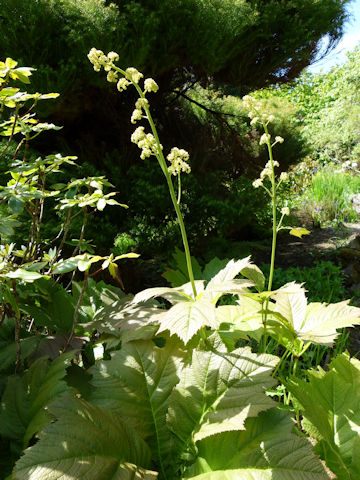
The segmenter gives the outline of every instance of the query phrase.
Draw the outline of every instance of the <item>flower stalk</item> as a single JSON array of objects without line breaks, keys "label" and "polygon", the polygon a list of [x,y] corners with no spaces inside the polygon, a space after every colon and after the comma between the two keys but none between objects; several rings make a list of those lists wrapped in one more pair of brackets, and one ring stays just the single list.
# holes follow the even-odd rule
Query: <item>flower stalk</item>
[{"label": "flower stalk", "polygon": [[[113,63],[119,59],[118,53],[111,52],[106,55],[101,51],[94,48],[89,51],[88,57],[93,65],[95,71],[100,71],[102,67],[107,73],[107,81],[117,83],[117,88],[120,92],[127,89],[128,85],[133,85],[137,91],[139,97],[135,104],[135,108],[131,117],[131,123],[135,123],[140,120],[146,119],[150,125],[151,133],[146,134],[143,127],[138,127],[132,134],[131,141],[136,144],[142,151],[140,157],[144,159],[151,156],[155,156],[164,175],[166,180],[172,202],[175,210],[181,233],[186,259],[188,273],[191,284],[194,298],[198,295],[197,294],[191,260],[190,252],[186,230],[182,214],[180,209],[181,191],[181,185],[180,176],[181,172],[190,173],[191,169],[187,162],[189,157],[188,153],[184,150],[174,147],[166,159],[171,163],[168,168],[163,152],[163,148],[160,142],[157,130],[149,108],[149,103],[146,97],[146,93],[151,92],[157,92],[158,86],[154,80],[150,78],[144,79],[144,91],[139,85],[140,80],[143,78],[143,74],[133,67],[129,67],[125,71]],[[178,191],[176,195],[172,178],[172,176],[178,176]]]}]

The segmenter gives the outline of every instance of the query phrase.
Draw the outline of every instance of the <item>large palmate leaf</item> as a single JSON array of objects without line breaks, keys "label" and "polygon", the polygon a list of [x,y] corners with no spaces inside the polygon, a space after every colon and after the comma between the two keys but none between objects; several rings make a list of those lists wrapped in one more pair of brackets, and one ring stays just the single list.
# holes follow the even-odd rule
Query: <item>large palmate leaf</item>
[{"label": "large palmate leaf", "polygon": [[[160,297],[167,299],[171,303],[173,304],[179,301],[189,300],[193,299],[193,293],[192,284],[189,282],[181,286],[176,288],[166,287],[156,287],[147,289],[142,291],[135,295],[134,300],[133,298],[134,303],[138,303],[145,302],[151,298]],[[202,280],[195,281],[195,286],[198,294],[204,290],[204,281]]]},{"label": "large palmate leaf", "polygon": [[271,355],[259,354],[253,354],[249,348],[244,348],[236,350],[230,354],[214,347],[213,351],[193,351],[191,364],[183,370],[180,383],[176,386],[171,396],[167,421],[169,427],[176,436],[178,455],[183,456],[185,452],[194,452],[194,442],[220,432],[243,429],[246,418],[256,415],[261,411],[272,407],[274,403],[265,394],[265,390],[276,383],[271,376],[271,371],[278,362],[278,358]]},{"label": "large palmate leaf", "polygon": [[132,303],[132,295],[127,295],[121,299],[104,306],[95,313],[94,321],[85,326],[89,329],[96,329],[99,333],[103,333],[117,337],[120,337],[123,344],[134,339],[143,339],[152,338],[159,326],[153,324],[158,322],[165,311],[156,307],[157,301],[151,300],[141,303]]},{"label": "large palmate leaf", "polygon": [[66,374],[66,370],[74,356],[75,352],[73,351],[62,355],[51,363],[45,358],[41,358],[34,362],[22,378],[18,376],[9,377],[7,385],[1,401],[0,412],[0,432],[3,436],[11,439],[19,444],[20,450],[27,445],[32,436],[39,431],[50,422],[51,418],[46,408],[51,402],[70,391],[70,388],[63,379]]},{"label": "large palmate leaf", "polygon": [[40,441],[32,447],[28,448],[25,453],[16,464],[13,475],[14,480],[104,480],[152,480],[156,479],[156,473],[146,470],[150,463],[150,449],[137,433],[128,426],[125,421],[117,415],[78,399],[67,397],[50,406],[50,412],[58,418],[56,422],[47,426],[40,435]]},{"label": "large palmate leaf", "polygon": [[167,330],[169,331],[171,335],[176,335],[184,342],[185,346],[193,336],[204,326],[209,326],[216,329],[217,325],[216,320],[216,309],[214,304],[205,298],[201,298],[197,300],[184,301],[179,302],[175,305],[162,316],[160,326],[158,333]]},{"label": "large palmate leaf", "polygon": [[185,477],[195,480],[309,480],[324,480],[329,478],[319,460],[313,453],[309,441],[292,434],[293,423],[290,416],[285,412],[274,409],[265,412],[261,412],[258,417],[247,419],[245,430],[234,432],[227,432],[206,438],[198,443],[198,458],[193,466],[186,472]]},{"label": "large palmate leaf", "polygon": [[320,369],[307,372],[309,383],[294,377],[288,384],[289,389],[301,406],[304,418],[303,426],[318,442],[317,447],[318,451],[329,467],[341,480],[356,480],[360,478],[360,459],[359,455],[360,441],[360,362],[355,359],[350,359],[344,354],[333,359],[329,366],[329,372]]},{"label": "large palmate leaf", "polygon": [[289,332],[293,338],[305,342],[309,342],[324,345],[331,346],[338,335],[337,329],[345,327],[349,327],[360,323],[360,308],[354,307],[348,305],[349,301],[345,301],[333,304],[313,303],[307,304],[307,300],[305,294],[305,289],[299,285],[292,283],[279,290],[273,297],[276,302],[274,311],[282,317],[281,327]]},{"label": "large palmate leaf", "polygon": [[154,458],[158,460],[160,464],[167,461],[171,448],[171,436],[166,424],[166,414],[169,402],[169,397],[174,387],[179,382],[179,373],[182,367],[184,354],[174,343],[169,342],[162,348],[156,347],[152,341],[138,341],[127,344],[119,351],[113,353],[110,361],[99,361],[91,370],[93,377],[92,383],[95,389],[91,397],[92,402],[119,414],[145,438],[152,449]]},{"label": "large palmate leaf", "polygon": [[204,296],[216,303],[217,299],[224,293],[240,292],[249,286],[254,285],[253,281],[241,283],[237,282],[232,282],[237,275],[243,271],[248,273],[253,265],[250,261],[250,256],[237,261],[230,260],[225,267],[216,274],[208,283],[205,289]]},{"label": "large palmate leaf", "polygon": [[[246,338],[249,336],[254,338],[259,342],[263,332],[263,318],[261,310],[262,308],[261,303],[245,295],[240,295],[239,305],[226,305],[217,307],[216,312],[216,319],[219,324],[228,324],[231,329],[228,334],[228,336],[232,333],[237,333],[241,336],[238,338]],[[222,339],[226,333],[227,332],[222,332]]]}]

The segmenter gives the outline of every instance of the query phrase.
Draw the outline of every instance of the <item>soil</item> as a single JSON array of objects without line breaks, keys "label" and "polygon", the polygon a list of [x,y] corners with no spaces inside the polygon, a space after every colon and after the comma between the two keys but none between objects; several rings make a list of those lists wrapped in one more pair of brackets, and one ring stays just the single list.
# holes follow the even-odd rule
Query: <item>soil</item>
[{"label": "soil", "polygon": [[[276,253],[276,266],[283,268],[294,267],[313,266],[315,260],[328,260],[337,259],[337,251],[341,248],[346,246],[360,234],[360,223],[348,223],[338,228],[309,228],[311,233],[300,238],[292,236],[286,231],[281,232],[278,238]],[[270,247],[265,250],[254,252],[254,262],[258,264],[269,262],[270,254]]]}]

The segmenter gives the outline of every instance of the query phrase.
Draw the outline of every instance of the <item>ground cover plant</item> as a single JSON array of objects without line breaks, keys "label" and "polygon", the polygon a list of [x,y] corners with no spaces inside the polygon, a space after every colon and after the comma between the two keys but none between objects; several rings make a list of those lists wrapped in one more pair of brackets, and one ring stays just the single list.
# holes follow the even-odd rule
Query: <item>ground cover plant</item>
[{"label": "ground cover plant", "polygon": [[[253,187],[262,188],[270,197],[272,209],[272,253],[268,280],[249,258],[225,262],[215,261],[203,271],[204,280],[196,280],[181,209],[182,175],[192,171],[188,152],[176,146],[165,156],[151,112],[149,98],[159,87],[133,67],[123,69],[117,66],[118,55],[112,51],[107,55],[93,47],[88,56],[96,72],[101,70],[120,92],[134,87],[138,96],[130,122],[145,122],[136,128],[130,140],[138,146],[142,156],[158,163],[167,185],[183,241],[187,282],[177,287],[155,287],[127,296],[120,289],[93,282],[94,268],[107,269],[117,279],[117,261],[122,258],[80,252],[92,212],[115,202],[113,192],[105,193],[111,186],[104,178],[74,179],[69,185],[46,184],[46,177],[75,158],[52,156],[29,164],[26,159],[27,143],[38,130],[51,127],[28,121],[26,101],[39,99],[8,85],[11,80],[28,80],[32,70],[18,67],[11,58],[0,64],[1,103],[16,113],[1,124],[11,142],[16,133],[25,135],[21,160],[13,160],[10,183],[0,191],[10,210],[2,220],[9,236],[24,209],[33,219],[28,243],[23,249],[3,243],[2,283],[3,307],[0,339],[4,346],[1,365],[0,443],[3,447],[0,459],[6,480],[159,479],[189,478],[199,480],[236,479],[323,479],[330,478],[319,455],[339,478],[355,479],[360,471],[355,453],[359,442],[357,410],[359,361],[344,354],[333,359],[328,372],[320,370],[298,373],[299,360],[313,344],[331,346],[339,333],[337,329],[360,323],[360,310],[344,301],[335,303],[308,302],[303,285],[291,282],[273,290],[277,233],[285,228],[298,237],[310,232],[283,224],[290,208],[278,204],[277,192],[286,175],[276,176],[273,152],[284,140],[271,135],[272,115],[263,110],[262,103],[249,96],[243,100],[254,126],[264,130],[259,142],[267,148],[269,160]],[[58,209],[66,213],[55,248],[41,241],[41,215],[47,198],[57,198]],[[79,238],[70,258],[63,256],[64,240],[72,215],[84,216]],[[293,412],[270,397],[281,379],[287,402],[295,407],[298,432],[294,430]],[[273,341],[284,349],[282,359],[268,352]],[[60,275],[83,272],[83,280],[74,282]],[[280,378],[279,371],[290,357],[293,368]],[[235,305],[221,304],[222,296],[232,294],[236,299]],[[345,392],[346,404],[330,393],[337,385],[339,392]],[[318,442],[315,454],[305,432]],[[240,344],[254,339],[258,350]],[[318,397],[315,407],[310,398]]]}]

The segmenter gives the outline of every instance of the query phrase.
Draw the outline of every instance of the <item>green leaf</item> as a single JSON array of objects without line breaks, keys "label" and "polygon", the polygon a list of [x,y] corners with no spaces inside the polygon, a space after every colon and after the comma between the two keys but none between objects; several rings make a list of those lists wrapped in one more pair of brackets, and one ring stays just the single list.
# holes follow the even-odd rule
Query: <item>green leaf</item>
[{"label": "green leaf", "polygon": [[13,214],[17,214],[22,212],[23,211],[25,202],[24,201],[20,196],[14,195],[15,196],[11,196],[8,203],[11,210]]},{"label": "green leaf", "polygon": [[[134,303],[144,302],[152,298],[159,297],[165,298],[171,303],[175,303],[179,301],[184,301],[185,299],[189,301],[192,300],[192,287],[190,282],[179,287],[175,288],[165,287],[156,287],[147,289],[142,291],[135,295],[134,299]],[[195,284],[198,293],[203,291],[203,281],[196,281]]]},{"label": "green leaf", "polygon": [[115,257],[114,260],[117,261],[122,259],[131,258],[139,258],[140,254],[135,253],[131,252],[129,253],[123,254]]},{"label": "green leaf", "polygon": [[241,270],[241,275],[253,281],[255,288],[260,292],[264,289],[265,283],[265,276],[257,266],[253,264],[250,265]]},{"label": "green leaf", "polygon": [[135,339],[139,339],[152,338],[159,326],[152,324],[160,322],[165,310],[154,307],[153,302],[137,304],[131,303],[132,296],[128,295],[119,300],[115,301],[108,305],[106,305],[95,314],[94,321],[85,326],[88,328],[95,329],[101,333],[106,333],[121,338],[122,344]]},{"label": "green leaf", "polygon": [[[354,307],[348,305],[349,301],[345,301],[327,305],[322,303],[311,303],[307,306],[307,300],[305,294],[305,290],[299,285],[292,283],[280,289],[273,296],[277,304],[272,309],[283,317],[288,321],[288,330],[294,337],[304,342],[309,342],[324,345],[331,346],[338,335],[337,329],[345,327],[349,327],[360,323],[360,308]],[[283,323],[281,328],[287,328]]]},{"label": "green leaf", "polygon": [[158,333],[168,330],[172,336],[175,334],[184,342],[185,346],[195,334],[204,326],[209,326],[212,328],[216,329],[217,327],[215,312],[215,305],[208,300],[201,297],[199,300],[181,301],[174,305],[162,316],[160,326]]},{"label": "green leaf", "polygon": [[92,383],[95,389],[91,397],[91,401],[122,416],[124,420],[145,438],[153,451],[153,455],[160,463],[172,461],[169,457],[172,445],[170,433],[166,426],[166,415],[170,395],[174,387],[178,382],[184,354],[175,344],[169,342],[162,348],[156,347],[152,341],[138,341],[124,346],[120,351],[114,352],[111,356],[111,361],[99,361],[90,371],[93,376]]},{"label": "green leaf", "polygon": [[206,297],[216,303],[217,299],[221,296],[222,293],[216,293],[222,290],[216,290],[219,288],[226,282],[233,280],[241,271],[251,265],[250,256],[245,258],[237,261],[231,260],[227,263],[226,267],[219,271],[209,282],[206,287],[205,292]]},{"label": "green leaf", "polygon": [[18,62],[9,57],[7,57],[5,61],[5,66],[9,69],[14,69],[18,64]]},{"label": "green leaf", "polygon": [[231,305],[221,306],[217,307],[216,312],[217,322],[220,324],[230,324],[233,330],[237,331],[250,336],[258,341],[260,340],[263,332],[263,327],[261,309],[261,305],[256,301],[245,296],[240,296],[240,306]]},{"label": "green leaf", "polygon": [[2,275],[2,276],[13,279],[17,279],[22,280],[26,282],[30,282],[30,283],[43,277],[43,275],[39,273],[26,270],[22,268],[18,268],[17,270],[13,271],[7,273]]},{"label": "green leaf", "polygon": [[210,281],[213,277],[219,273],[219,271],[225,268],[229,261],[230,260],[226,259],[221,260],[217,257],[214,257],[212,260],[205,265],[201,278],[202,278],[207,281]]},{"label": "green leaf", "polygon": [[83,400],[68,397],[53,404],[49,409],[50,413],[57,417],[58,421],[47,426],[41,433],[39,442],[25,451],[25,453],[16,464],[13,475],[15,480],[55,480],[61,478],[65,480],[84,480],[88,479],[105,480],[126,480],[134,478],[154,480],[157,474],[146,470],[150,462],[150,450],[143,440],[117,415],[90,404]]},{"label": "green leaf", "polygon": [[244,429],[244,421],[249,417],[257,415],[260,411],[274,407],[273,401],[265,395],[266,389],[272,387],[276,382],[271,376],[271,372],[278,362],[278,358],[271,355],[251,353],[250,347],[238,349],[229,354],[223,348],[207,352],[193,351],[191,365],[185,368],[181,376],[181,380],[174,390],[171,396],[168,417],[168,425],[175,435],[179,455],[184,457],[184,453],[191,454],[191,449],[195,449],[193,442],[197,441],[221,432]]},{"label": "green leaf", "polygon": [[[190,281],[188,273],[186,257],[185,253],[176,247],[175,252],[172,256],[174,260],[170,263],[173,268],[169,268],[161,275],[174,287],[178,287]],[[191,256],[191,261],[193,273],[195,279],[203,279],[202,275],[201,268],[198,262],[195,257]]]},{"label": "green leaf", "polygon": [[[15,365],[17,356],[17,347],[14,341],[11,338],[11,342],[0,339],[0,372],[3,372]],[[20,339],[21,356],[22,360],[24,360],[33,354],[39,344],[41,337],[37,336],[33,336]],[[3,323],[2,329],[4,329],[4,325]],[[14,338],[14,336],[11,337]]]},{"label": "green leaf", "polygon": [[303,428],[318,441],[317,450],[330,469],[342,480],[358,480],[360,471],[358,449],[360,445],[360,361],[354,358],[350,359],[347,355],[343,354],[335,358],[328,366],[327,372],[321,369],[307,371],[309,382],[294,377],[288,382],[287,387],[301,407],[301,411],[304,417]]},{"label": "green leaf", "polygon": [[55,264],[54,268],[52,272],[54,274],[61,274],[73,271],[77,268],[79,260],[77,257],[72,257],[65,260],[62,260],[56,264]]},{"label": "green leaf", "polygon": [[20,80],[21,82],[26,84],[30,84],[30,80],[28,79],[28,75],[24,72],[19,69],[16,70],[10,73],[11,78],[12,78],[15,80]]},{"label": "green leaf", "polygon": [[296,227],[298,228],[291,229],[289,232],[290,235],[295,236],[299,238],[302,238],[303,235],[309,235],[311,232],[306,229],[301,227]]},{"label": "green leaf", "polygon": [[[1,90],[0,91],[0,98],[3,97],[11,96],[18,92],[19,90],[19,88],[10,87],[6,87]],[[3,99],[2,100],[3,102]]]},{"label": "green leaf", "polygon": [[237,432],[228,432],[212,436],[198,442],[198,457],[195,464],[189,468],[184,477],[194,480],[290,480],[324,480],[329,478],[319,460],[312,452],[310,442],[291,433],[293,426],[293,422],[289,414],[276,409],[261,412],[257,418],[250,418],[246,421],[245,430]]},{"label": "green leaf", "polygon": [[73,298],[59,285],[51,285],[51,284],[43,288],[46,289],[46,298],[39,297],[35,303],[33,296],[20,302],[20,309],[33,317],[36,326],[44,326],[53,329],[57,332],[70,333],[72,328],[75,305]]},{"label": "green leaf", "polygon": [[26,446],[34,434],[38,432],[46,425],[50,422],[51,418],[45,408],[55,399],[69,392],[70,389],[63,380],[66,374],[66,370],[75,354],[74,350],[69,353],[61,355],[51,363],[45,358],[41,358],[35,361],[23,377],[9,377],[7,385],[4,393],[2,399],[0,411],[0,434],[20,443],[21,449]]}]

